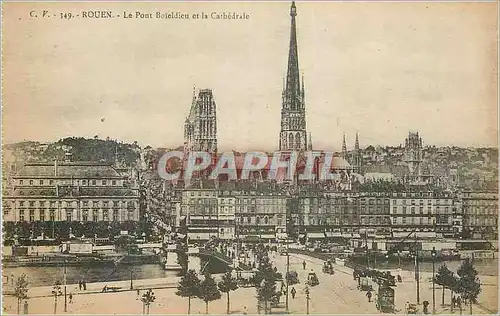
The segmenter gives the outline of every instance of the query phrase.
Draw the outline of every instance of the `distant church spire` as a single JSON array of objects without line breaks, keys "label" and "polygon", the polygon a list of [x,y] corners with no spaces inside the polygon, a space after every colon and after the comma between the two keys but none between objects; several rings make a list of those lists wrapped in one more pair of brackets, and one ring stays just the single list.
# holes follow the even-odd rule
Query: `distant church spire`
[{"label": "distant church spire", "polygon": [[347,152],[347,148],[346,143],[345,132],[343,135],[342,153],[342,158],[347,159],[348,157]]},{"label": "distant church spire", "polygon": [[358,132],[356,132],[355,146],[355,150],[358,151],[359,151],[359,145]]}]

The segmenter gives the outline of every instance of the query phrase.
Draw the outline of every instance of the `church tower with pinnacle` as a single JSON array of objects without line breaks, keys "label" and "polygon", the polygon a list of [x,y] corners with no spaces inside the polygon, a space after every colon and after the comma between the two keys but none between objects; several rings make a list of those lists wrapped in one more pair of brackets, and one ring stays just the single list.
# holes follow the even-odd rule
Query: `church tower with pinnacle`
[{"label": "church tower with pinnacle", "polygon": [[304,79],[300,80],[298,60],[298,52],[296,28],[296,6],[294,0],[290,7],[291,25],[290,42],[289,46],[288,65],[286,80],[284,84],[282,95],[281,120],[281,129],[279,137],[279,151],[289,151],[294,150],[301,151],[305,151],[309,149],[307,136],[305,110],[305,96]]}]

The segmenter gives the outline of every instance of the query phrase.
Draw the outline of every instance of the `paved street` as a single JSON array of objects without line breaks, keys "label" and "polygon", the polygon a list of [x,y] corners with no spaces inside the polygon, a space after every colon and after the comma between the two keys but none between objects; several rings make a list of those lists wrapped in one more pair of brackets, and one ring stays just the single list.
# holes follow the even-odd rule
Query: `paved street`
[{"label": "paved street", "polygon": [[[312,270],[318,275],[320,285],[310,288],[310,314],[319,314],[344,313],[378,314],[374,302],[369,303],[365,294],[356,288],[357,283],[353,280],[352,270],[346,267],[335,265],[336,274],[332,275],[327,275],[321,272],[324,261],[302,255],[290,254],[290,269],[298,272],[300,284],[294,285],[297,292],[295,299],[290,298],[289,304],[290,312],[296,314],[306,314],[306,296],[304,291],[308,273]],[[104,284],[94,283],[89,285],[88,291],[78,291],[76,284],[68,287],[69,291],[73,293],[73,303],[68,304],[68,314],[87,314],[100,313],[121,314],[142,313],[142,303],[138,300],[136,291],[128,291],[112,293],[98,293]],[[187,299],[176,296],[174,288],[154,289],[156,300],[150,307],[150,314],[183,314],[187,312]],[[245,311],[249,314],[257,314],[256,292],[255,288],[241,288],[231,293],[231,313],[241,313]],[[497,285],[496,278],[480,276],[484,291],[479,296],[480,305],[486,307],[474,306],[474,314],[485,314],[497,309],[496,301]],[[51,287],[30,288],[29,314],[52,314],[54,307],[54,298],[49,296],[43,297],[33,297],[39,295],[50,295]],[[406,301],[415,302],[415,285],[412,272],[403,271],[403,283],[398,283],[396,290],[396,308],[398,313],[404,313],[404,305]],[[175,286],[174,280],[161,279],[135,280],[136,285],[142,288],[162,286]],[[432,303],[432,292],[431,283],[426,281],[432,276],[428,273],[423,273],[421,284],[421,301],[427,300]],[[211,303],[209,313],[226,314],[226,295],[221,299]],[[278,269],[284,276],[286,271],[286,257],[273,252],[271,259]],[[205,314],[205,305],[200,299],[192,299],[191,313],[196,314]],[[9,313],[17,313],[15,299],[11,296],[4,296],[4,303],[5,311]],[[441,297],[441,288],[436,288],[436,301],[437,313],[449,313],[449,307],[440,307]],[[119,281],[106,284],[110,286],[119,286],[126,290],[129,285],[129,281]],[[58,303],[58,313],[63,313],[64,297],[60,297]],[[449,291],[445,292],[445,302],[449,303]],[[285,308],[276,308],[275,312],[283,312]],[[302,266],[302,261],[306,261],[306,270]],[[465,307],[464,314],[468,313],[468,307]],[[281,297],[283,303],[286,297]]]}]

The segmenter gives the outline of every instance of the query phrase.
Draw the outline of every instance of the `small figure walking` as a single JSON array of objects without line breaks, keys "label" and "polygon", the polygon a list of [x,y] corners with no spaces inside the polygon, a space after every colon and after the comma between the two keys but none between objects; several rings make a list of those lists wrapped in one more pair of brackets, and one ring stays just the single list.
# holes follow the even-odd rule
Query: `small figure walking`
[{"label": "small figure walking", "polygon": [[69,302],[70,304],[73,303],[73,296],[71,292],[69,295]]},{"label": "small figure walking", "polygon": [[23,308],[23,314],[28,314],[28,304],[27,300],[25,300]]},{"label": "small figure walking", "polygon": [[366,293],[366,295],[368,298],[368,302],[371,302],[372,294],[370,290]]},{"label": "small figure walking", "polygon": [[306,268],[306,264],[305,259],[302,264],[303,266],[303,270],[307,269]]},{"label": "small figure walking", "polygon": [[244,306],[243,311],[242,315],[243,313],[243,315],[247,315],[247,308],[248,307]]},{"label": "small figure walking", "polygon": [[83,290],[82,289],[83,283],[82,285],[82,280],[79,280],[78,284],[79,290]]},{"label": "small figure walking", "polygon": [[86,282],[84,279],[82,282],[83,290],[86,290]]},{"label": "small figure walking", "polygon": [[294,299],[296,294],[296,291],[294,287],[292,287],[291,292],[292,299]]}]

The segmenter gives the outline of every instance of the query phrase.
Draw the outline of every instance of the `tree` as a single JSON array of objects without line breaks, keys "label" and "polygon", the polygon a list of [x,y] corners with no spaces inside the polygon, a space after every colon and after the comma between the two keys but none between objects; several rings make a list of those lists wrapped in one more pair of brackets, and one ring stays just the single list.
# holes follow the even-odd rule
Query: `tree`
[{"label": "tree", "polygon": [[149,314],[149,311],[151,303],[155,301],[156,298],[152,289],[149,289],[147,292],[142,295],[141,300],[143,304],[143,315],[144,313],[145,306],[147,309],[146,315],[147,314]]},{"label": "tree", "polygon": [[200,284],[198,296],[201,299],[205,302],[206,306],[206,314],[208,314],[209,304],[209,302],[216,300],[221,298],[221,294],[214,279],[213,278],[209,273],[205,273],[204,279]]},{"label": "tree", "polygon": [[58,297],[62,295],[61,285],[62,284],[58,281],[57,280],[53,286],[52,295],[54,295],[54,314],[57,314],[57,305]]},{"label": "tree", "polygon": [[461,265],[457,271],[458,276],[459,276],[457,289],[463,298],[469,301],[470,307],[470,314],[472,314],[472,304],[477,302],[477,298],[481,291],[481,286],[479,278],[477,276],[478,274],[471,261],[468,257]]},{"label": "tree", "polygon": [[14,290],[14,295],[17,299],[17,309],[18,315],[20,312],[20,308],[22,300],[24,300],[28,298],[27,294],[28,292],[28,282],[26,274],[22,274],[21,276],[17,277]]},{"label": "tree", "polygon": [[444,302],[445,290],[446,287],[452,289],[454,281],[454,273],[450,270],[448,268],[445,263],[439,267],[439,268],[437,273],[435,277],[435,283],[442,286],[442,306],[444,306]]},{"label": "tree", "polygon": [[264,308],[266,315],[269,311],[270,313],[269,303],[276,294],[276,285],[275,280],[271,279],[265,279],[258,285],[257,290],[257,297],[259,301],[264,302]]},{"label": "tree", "polygon": [[234,291],[238,288],[237,279],[233,277],[230,271],[227,272],[227,273],[223,275],[222,280],[223,281],[220,281],[218,285],[220,291],[226,293],[227,295],[227,314],[230,314],[230,291]]},{"label": "tree", "polygon": [[191,269],[187,271],[185,276],[183,276],[178,285],[176,295],[183,297],[188,297],[188,314],[190,314],[191,302],[191,298],[199,296],[200,286],[200,280],[197,275],[195,271]]}]

